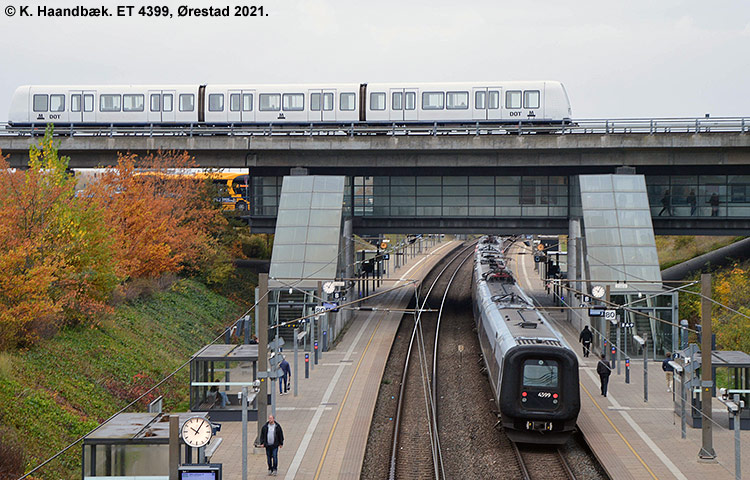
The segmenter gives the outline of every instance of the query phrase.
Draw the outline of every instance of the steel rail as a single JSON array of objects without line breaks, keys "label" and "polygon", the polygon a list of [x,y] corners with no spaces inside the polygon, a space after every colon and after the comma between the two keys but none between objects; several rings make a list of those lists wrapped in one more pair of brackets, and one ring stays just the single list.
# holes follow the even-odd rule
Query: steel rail
[{"label": "steel rail", "polygon": [[[55,131],[55,135],[73,137],[175,137],[227,136],[250,137],[346,137],[376,135],[390,136],[493,135],[514,135],[547,134],[563,135],[578,134],[658,134],[681,133],[696,134],[731,133],[750,133],[750,117],[659,117],[647,118],[574,119],[570,123],[545,125],[522,120],[514,123],[460,122],[431,122],[410,124],[398,123],[288,124],[197,124],[169,125],[157,124],[119,125],[115,124],[78,126],[69,125],[61,126]],[[29,126],[13,126],[6,122],[0,124],[0,137],[10,137],[43,136],[47,124],[33,124]]]},{"label": "steel rail", "polygon": [[[408,347],[399,390],[399,394],[397,402],[397,409],[394,424],[394,428],[389,473],[389,480],[395,480],[396,476],[396,463],[398,448],[398,440],[404,400],[404,395],[406,386],[408,369],[415,339],[421,322],[421,313],[418,313],[416,317]],[[470,245],[457,253],[440,271],[431,285],[423,299],[421,308],[417,299],[417,306],[419,310],[424,307],[433,289],[443,274],[453,262],[459,258],[467,249],[474,246]],[[431,434],[431,439],[433,454],[433,463],[436,469],[438,463],[443,463],[437,461],[437,451]],[[428,417],[432,416],[428,412]],[[432,432],[432,423],[430,432]]]},{"label": "steel rail", "polygon": [[[554,456],[555,456],[563,470],[568,480],[577,480],[577,478],[563,454],[561,448],[556,448]],[[511,442],[524,480],[534,480],[527,467],[522,453],[518,446],[515,442]],[[528,455],[535,456],[544,455],[551,452],[537,453],[527,452]]]}]

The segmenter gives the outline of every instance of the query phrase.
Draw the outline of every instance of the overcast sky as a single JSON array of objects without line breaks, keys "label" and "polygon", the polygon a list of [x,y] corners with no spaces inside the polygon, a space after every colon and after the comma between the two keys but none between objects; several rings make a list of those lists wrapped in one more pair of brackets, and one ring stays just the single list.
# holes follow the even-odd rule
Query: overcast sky
[{"label": "overcast sky", "polygon": [[[239,5],[235,2],[213,3],[205,0],[155,1],[170,6],[174,19],[123,18],[34,18],[7,17],[6,6],[30,5],[29,11],[36,14],[37,6],[98,5],[90,2],[0,0],[0,30],[3,40],[0,50],[0,121],[6,121],[11,96],[16,86],[28,84],[254,83],[515,80],[560,80],[568,90],[575,118],[694,116],[750,116],[750,1],[630,0],[626,1],[510,1],[378,0],[256,0],[269,16],[261,18],[177,18],[178,6]],[[116,2],[105,2],[116,15]],[[137,9],[146,3],[131,2]]]}]

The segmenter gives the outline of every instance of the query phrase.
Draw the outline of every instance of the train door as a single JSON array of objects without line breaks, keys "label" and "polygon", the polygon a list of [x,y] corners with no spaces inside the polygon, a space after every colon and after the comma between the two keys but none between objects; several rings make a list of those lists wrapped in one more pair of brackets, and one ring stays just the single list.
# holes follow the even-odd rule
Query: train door
[{"label": "train door", "polygon": [[246,90],[232,90],[228,91],[229,97],[228,122],[232,123],[246,123],[255,121],[254,110],[255,90]]},{"label": "train door", "polygon": [[487,93],[487,120],[498,120],[502,119],[502,87],[489,87]]},{"label": "train door", "polygon": [[148,90],[148,106],[147,121],[150,123],[160,123],[164,122],[171,123],[175,122],[175,104],[176,92],[172,90]]},{"label": "train door", "polygon": [[488,120],[487,99],[487,88],[472,88],[472,119],[477,121],[484,120]]},{"label": "train door", "polygon": [[395,89],[391,88],[389,94],[391,103],[389,113],[389,120],[399,122],[404,120],[404,88],[397,88]]},{"label": "train door", "polygon": [[404,90],[404,103],[403,101],[404,110],[403,111],[404,115],[403,119],[406,121],[415,121],[418,119],[417,108],[417,101],[418,89],[413,89],[408,88]]},{"label": "train door", "polygon": [[335,107],[336,89],[314,89],[308,91],[309,102],[308,113],[308,121],[315,122],[332,122],[336,120]]},{"label": "train door", "polygon": [[95,91],[89,90],[74,90],[69,91],[70,97],[70,104],[69,121],[72,123],[92,123],[96,121],[94,109]]},{"label": "train door", "polygon": [[477,121],[486,120],[499,120],[502,118],[501,107],[501,87],[481,87],[472,89],[472,119]]}]

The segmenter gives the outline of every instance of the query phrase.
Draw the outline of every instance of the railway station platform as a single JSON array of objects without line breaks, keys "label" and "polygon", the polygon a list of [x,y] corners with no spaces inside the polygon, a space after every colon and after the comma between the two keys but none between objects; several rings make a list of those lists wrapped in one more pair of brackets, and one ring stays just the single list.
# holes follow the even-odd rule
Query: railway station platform
[{"label": "railway station platform", "polygon": [[[421,281],[437,262],[461,243],[457,241],[444,241],[412,258],[404,265],[387,273],[385,282],[374,293],[394,289],[368,301],[363,305],[379,309],[371,311],[356,311],[352,321],[337,344],[321,356],[318,364],[311,368],[309,378],[304,379],[304,353],[299,355],[298,396],[293,396],[293,385],[288,395],[277,395],[276,417],[284,432],[285,444],[279,451],[278,477],[289,479],[359,479],[373,414],[382,376],[403,312],[386,310],[406,308],[414,293],[414,280]],[[242,479],[242,422],[224,422],[219,436],[224,440],[210,461],[222,464],[224,479]],[[256,448],[256,453],[248,453],[248,479],[268,477],[265,450]],[[251,443],[256,437],[257,423],[248,422],[248,438]],[[287,349],[284,353],[293,368],[293,352]]]},{"label": "railway station platform", "polygon": [[[673,392],[668,392],[666,380],[660,361],[648,361],[648,402],[644,402],[642,359],[631,361],[630,384],[625,384],[625,369],[623,361],[620,376],[615,369],[610,378],[607,397],[601,396],[599,379],[595,369],[598,359],[593,351],[588,358],[582,358],[582,348],[578,341],[579,333],[565,320],[566,314],[557,309],[544,311],[575,351],[580,365],[581,405],[578,426],[595,455],[612,479],[618,480],[665,479],[693,480],[706,479],[716,480],[735,479],[734,431],[728,429],[728,415],[726,407],[714,398],[712,411],[715,424],[713,430],[713,446],[717,456],[715,463],[701,463],[697,456],[702,444],[702,430],[687,427],[686,438],[682,440],[680,416],[674,413]],[[521,287],[543,306],[552,305],[552,297],[545,292],[543,282],[534,270],[533,254],[519,255],[516,249],[512,266]],[[741,431],[741,443],[743,448],[742,471],[750,475],[750,431]]]}]

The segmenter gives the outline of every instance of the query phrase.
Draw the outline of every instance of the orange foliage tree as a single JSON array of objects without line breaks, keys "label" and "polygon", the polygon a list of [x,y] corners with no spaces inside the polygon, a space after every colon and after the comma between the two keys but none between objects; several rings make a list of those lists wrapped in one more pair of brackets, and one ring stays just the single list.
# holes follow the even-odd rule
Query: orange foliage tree
[{"label": "orange foliage tree", "polygon": [[135,154],[120,155],[116,166],[105,170],[99,181],[91,185],[85,196],[98,202],[108,223],[114,230],[118,273],[123,279],[154,278],[166,273],[202,273],[208,281],[220,281],[230,273],[231,267],[226,249],[222,248],[217,237],[227,222],[212,197],[210,181],[202,181],[184,173],[195,166],[187,152],[160,152],[140,158]]},{"label": "orange foliage tree", "polygon": [[49,127],[39,146],[31,146],[28,170],[15,170],[10,168],[4,156],[0,155],[0,277],[0,348],[34,343],[41,335],[54,333],[61,326],[93,321],[98,313],[108,310],[106,303],[113,288],[118,282],[113,263],[111,233],[95,205],[82,201],[74,196],[75,180],[67,171],[68,159],[59,155]]}]

